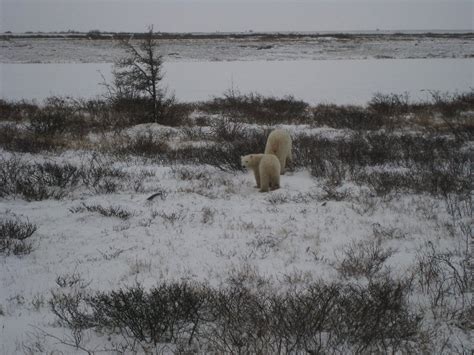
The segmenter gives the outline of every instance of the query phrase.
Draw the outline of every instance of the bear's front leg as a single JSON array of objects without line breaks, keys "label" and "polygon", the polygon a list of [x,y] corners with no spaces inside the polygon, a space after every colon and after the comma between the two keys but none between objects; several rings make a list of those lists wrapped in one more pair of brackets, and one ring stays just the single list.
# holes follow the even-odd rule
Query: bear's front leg
[{"label": "bear's front leg", "polygon": [[255,188],[260,188],[261,184],[260,186],[260,175],[258,169],[254,169],[254,174],[256,182],[256,184]]}]

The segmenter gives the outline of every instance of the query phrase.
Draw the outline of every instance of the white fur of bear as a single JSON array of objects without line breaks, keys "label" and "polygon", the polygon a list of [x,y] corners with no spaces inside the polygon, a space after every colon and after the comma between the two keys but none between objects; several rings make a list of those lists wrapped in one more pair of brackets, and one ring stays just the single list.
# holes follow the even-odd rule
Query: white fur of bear
[{"label": "white fur of bear", "polygon": [[291,138],[289,134],[286,130],[280,129],[276,129],[269,134],[266,145],[265,150],[265,154],[274,154],[278,159],[280,163],[281,168],[280,173],[284,174],[288,162],[292,160],[292,142]]},{"label": "white fur of bear", "polygon": [[247,168],[253,170],[255,178],[257,185],[256,187],[260,188],[260,192],[267,192],[270,190],[274,190],[280,188],[280,163],[276,156],[272,154],[249,154],[251,155],[241,156],[241,165]]}]

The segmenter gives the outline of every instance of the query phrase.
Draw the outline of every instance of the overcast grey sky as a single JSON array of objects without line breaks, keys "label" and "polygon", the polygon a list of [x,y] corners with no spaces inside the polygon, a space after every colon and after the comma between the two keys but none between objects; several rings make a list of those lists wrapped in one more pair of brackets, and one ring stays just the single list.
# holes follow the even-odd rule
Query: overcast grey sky
[{"label": "overcast grey sky", "polygon": [[148,24],[153,24],[156,31],[182,32],[191,31],[203,31],[207,32],[220,31],[322,31],[379,30],[428,30],[433,29],[456,30],[473,30],[474,0],[309,0],[303,1],[293,0],[166,0],[0,0],[0,31],[22,32],[27,31],[49,31],[74,30],[85,31],[96,29],[107,31],[145,31]]}]

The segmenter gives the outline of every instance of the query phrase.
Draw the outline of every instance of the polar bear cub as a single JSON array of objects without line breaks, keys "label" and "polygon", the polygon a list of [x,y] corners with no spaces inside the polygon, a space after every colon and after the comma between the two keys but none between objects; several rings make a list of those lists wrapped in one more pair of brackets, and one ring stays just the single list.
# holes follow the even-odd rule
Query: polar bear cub
[{"label": "polar bear cub", "polygon": [[264,153],[267,154],[273,154],[279,159],[281,169],[279,173],[283,175],[288,162],[292,160],[292,142],[291,138],[289,134],[286,130],[281,129],[277,129],[272,131],[268,137]]},{"label": "polar bear cub", "polygon": [[274,190],[280,188],[280,172],[281,168],[280,163],[278,159],[275,155],[271,154],[249,154],[251,155],[241,156],[241,165],[247,168],[253,170],[256,182],[258,188],[260,188],[260,192],[267,192],[270,190]]}]

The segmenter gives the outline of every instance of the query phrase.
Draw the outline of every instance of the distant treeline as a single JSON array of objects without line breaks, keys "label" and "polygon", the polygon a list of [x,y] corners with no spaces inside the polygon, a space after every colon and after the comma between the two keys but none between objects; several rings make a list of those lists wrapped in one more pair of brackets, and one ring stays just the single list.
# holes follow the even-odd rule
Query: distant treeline
[{"label": "distant treeline", "polygon": [[[243,39],[250,38],[262,40],[275,40],[313,38],[331,37],[335,39],[349,40],[360,39],[383,39],[390,40],[420,38],[455,38],[474,39],[474,32],[470,31],[462,32],[399,32],[388,33],[383,31],[370,33],[324,32],[319,33],[315,32],[308,33],[304,32],[253,32],[249,31],[232,33],[228,32],[193,32],[185,33],[157,32],[153,35],[158,39]],[[102,32],[98,30],[94,30],[87,32],[78,32],[74,31],[60,32],[36,32],[14,33],[7,31],[0,35],[0,39],[23,38],[57,38],[80,39],[93,39],[102,40],[129,38],[143,39],[147,34],[146,32]]]}]

